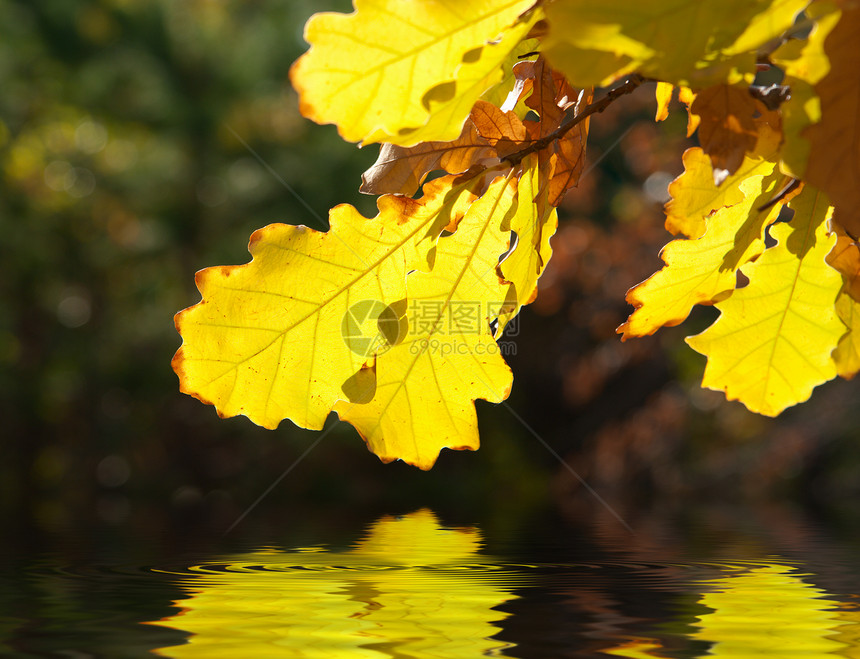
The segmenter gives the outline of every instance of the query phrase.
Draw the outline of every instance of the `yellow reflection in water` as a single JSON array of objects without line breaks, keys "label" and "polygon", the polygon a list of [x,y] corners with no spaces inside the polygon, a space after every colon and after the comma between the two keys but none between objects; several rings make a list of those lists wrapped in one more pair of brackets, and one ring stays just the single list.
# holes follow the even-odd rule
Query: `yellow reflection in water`
[{"label": "yellow reflection in water", "polygon": [[[836,656],[860,659],[860,611],[834,599],[828,598],[825,591],[802,581],[804,575],[788,565],[763,563],[755,566],[734,565],[722,566],[728,573],[723,577],[699,583],[696,587],[707,590],[698,601],[712,611],[698,617],[697,630],[688,638],[712,643],[706,656],[727,657],[742,659],[766,656],[815,658]],[[603,654],[640,659],[666,656],[658,652],[665,648],[655,639],[639,638],[603,650]]]},{"label": "yellow reflection in water", "polygon": [[633,639],[608,649],[602,650],[602,654],[624,657],[631,659],[663,659],[665,655],[654,652],[661,649],[663,646],[651,639]]},{"label": "yellow reflection in water", "polygon": [[502,584],[511,585],[512,574],[488,563],[487,557],[478,554],[482,539],[477,529],[442,529],[433,513],[423,510],[399,519],[387,517],[377,521],[362,542],[347,552],[330,552],[317,548],[282,551],[271,550],[226,557],[194,569],[199,575],[189,580],[190,597],[177,602],[181,612],[157,623],[192,633],[187,644],[162,650],[164,657],[332,657],[347,654],[352,657],[471,657],[493,654],[510,645],[488,638],[500,631],[495,622],[507,616],[493,609],[513,596]]},{"label": "yellow reflection in water", "polygon": [[706,583],[714,590],[703,595],[700,603],[714,610],[699,617],[698,630],[692,637],[714,643],[710,651],[711,655],[738,658],[769,656],[810,658],[838,655],[846,656],[851,650],[842,639],[838,640],[837,631],[847,623],[843,614],[835,610],[841,603],[824,597],[824,591],[802,581],[799,574],[789,566],[776,564],[764,564]]}]

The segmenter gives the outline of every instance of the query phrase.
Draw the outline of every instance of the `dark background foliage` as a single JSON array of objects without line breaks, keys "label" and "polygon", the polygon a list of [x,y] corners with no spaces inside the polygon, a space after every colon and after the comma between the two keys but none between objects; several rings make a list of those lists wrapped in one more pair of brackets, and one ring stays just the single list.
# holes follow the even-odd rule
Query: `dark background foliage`
[{"label": "dark background foliage", "polygon": [[428,503],[460,520],[484,514],[513,520],[549,496],[567,511],[601,509],[554,453],[564,457],[585,480],[627,516],[675,507],[678,501],[781,499],[804,502],[836,516],[850,513],[857,489],[858,439],[851,406],[857,387],[845,382],[826,385],[806,404],[770,421],[697,386],[705,362],[682,343],[716,315],[700,309],[682,326],[643,340],[621,343],[614,330],[628,314],[624,291],[659,268],[658,248],[667,241],[661,207],[668,182],[680,172],[686,117],[678,106],[664,125],[653,123],[653,90],[647,85],[592,120],[588,173],[563,204],[553,260],[541,283],[540,299],[523,312],[511,362],[516,381],[508,406],[479,405],[483,446],[478,454],[445,451],[429,474],[401,464],[381,465],[349,426],[340,425],[322,439],[287,422],[272,433],[241,419],[219,420],[212,409],[180,393],[169,362],[180,342],[171,316],[199,300],[192,274],[206,265],[245,263],[249,234],[272,221],[323,227],[328,208],[349,202],[372,215],[375,201],[357,193],[361,171],[375,159],[376,147],[361,150],[302,118],[287,80],[288,65],[304,50],[301,25],[314,10],[350,8],[347,3],[205,0],[0,0],[0,328],[1,510],[18,542],[87,527],[121,528],[130,548],[141,537],[186,543],[222,532],[301,457],[300,461],[234,532],[253,535],[309,517],[334,528],[342,518],[371,519],[376,510],[409,510]]}]

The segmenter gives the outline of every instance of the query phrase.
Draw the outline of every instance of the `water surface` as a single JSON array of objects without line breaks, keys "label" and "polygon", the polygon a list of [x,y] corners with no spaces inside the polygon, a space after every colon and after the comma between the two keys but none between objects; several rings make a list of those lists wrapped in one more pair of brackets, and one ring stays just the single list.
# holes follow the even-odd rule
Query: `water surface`
[{"label": "water surface", "polygon": [[683,543],[670,533],[646,529],[632,534],[610,519],[585,529],[563,523],[536,525],[542,532],[483,531],[480,525],[448,526],[429,508],[400,516],[382,515],[347,545],[261,546],[215,555],[175,557],[148,565],[128,565],[118,561],[62,563],[61,556],[44,552],[3,575],[0,654],[11,656],[320,657],[541,657],[860,656],[860,609],[856,604],[860,574],[850,559],[854,548],[808,525],[791,523],[757,531],[746,528],[729,535],[722,525],[703,522],[695,533],[688,528]]}]

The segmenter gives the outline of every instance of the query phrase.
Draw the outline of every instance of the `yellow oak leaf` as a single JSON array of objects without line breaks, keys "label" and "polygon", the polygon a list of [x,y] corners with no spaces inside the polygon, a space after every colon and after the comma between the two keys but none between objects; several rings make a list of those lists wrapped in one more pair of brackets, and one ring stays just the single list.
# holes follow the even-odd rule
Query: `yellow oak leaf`
[{"label": "yellow oak leaf", "polygon": [[[408,146],[423,141],[456,139],[475,100],[503,78],[501,64],[529,31],[540,12],[525,13],[534,6],[536,0],[432,0],[405,4],[400,0],[355,0],[353,14],[323,13],[314,15],[305,26],[305,40],[312,46],[291,68],[291,80],[300,96],[301,114],[319,123],[336,123],[341,136],[348,141],[387,142]],[[432,115],[439,115],[431,130],[425,129]]]},{"label": "yellow oak leaf", "polygon": [[743,161],[735,173],[730,175],[718,185],[714,181],[711,158],[699,147],[688,148],[683,155],[684,173],[670,184],[669,191],[671,198],[666,207],[666,229],[673,234],[683,234],[690,238],[699,238],[705,232],[705,219],[713,212],[738,203],[744,198],[739,185],[749,177],[759,175],[767,176],[773,172],[782,139],[778,113],[768,112],[755,120],[758,134],[756,145],[752,151],[745,154]]},{"label": "yellow oak leaf", "polygon": [[634,71],[662,81],[699,88],[726,81],[750,80],[755,71],[755,50],[778,36],[792,25],[795,16],[808,3],[804,0],[652,0],[645,3],[635,0],[557,0],[545,6],[549,30],[542,50],[554,67],[566,74],[571,83],[579,87],[604,86]]},{"label": "yellow oak leaf", "polygon": [[541,189],[541,179],[536,156],[532,154],[522,161],[523,170],[518,182],[516,211],[509,216],[501,228],[514,231],[517,237],[517,242],[514,248],[504,259],[500,265],[500,271],[504,279],[511,283],[506,302],[499,318],[496,336],[500,336],[508,322],[519,313],[522,306],[531,303],[537,297],[537,283],[552,255],[550,240],[557,230],[558,224],[557,211],[548,202],[546,191]]},{"label": "yellow oak leaf", "polygon": [[740,401],[751,411],[774,417],[787,407],[808,400],[814,387],[833,378],[837,373],[832,354],[847,329],[836,315],[834,304],[842,286],[842,276],[824,261],[836,240],[835,234],[828,235],[827,221],[833,211],[825,195],[809,185],[788,204],[796,211],[792,222],[772,225],[771,234],[778,243],[767,250],[754,262],[742,268],[750,283],[716,305],[721,314],[715,323],[701,334],[686,338],[692,348],[708,357],[703,382],[704,387],[725,391],[727,399]]},{"label": "yellow oak leaf", "polygon": [[699,116],[698,135],[702,149],[712,158],[714,183],[718,185],[723,182],[728,175],[735,173],[743,162],[746,152],[752,151],[756,144],[758,135],[755,119],[758,109],[747,88],[723,84],[719,84],[706,88],[698,93],[690,108],[690,112]]},{"label": "yellow oak leaf", "polygon": [[679,100],[686,105],[688,113],[687,133],[687,137],[691,137],[697,129],[700,121],[700,116],[691,112],[691,108],[694,101],[695,101],[696,95],[691,88],[684,86],[680,86],[678,96]]},{"label": "yellow oak leaf", "polygon": [[442,448],[475,450],[479,445],[474,400],[482,399],[498,403],[508,396],[512,382],[512,375],[492,335],[490,325],[504,302],[507,286],[496,274],[497,259],[509,249],[510,233],[500,229],[500,219],[506,216],[515,203],[515,190],[510,184],[509,178],[497,178],[485,194],[472,204],[453,234],[438,239],[433,273],[413,272],[407,279],[408,319],[405,337],[377,356],[374,397],[368,402],[341,401],[334,408],[340,418],[355,426],[372,451],[386,462],[399,459],[425,470],[431,468]]},{"label": "yellow oak leaf", "polygon": [[764,233],[767,226],[776,219],[781,207],[777,204],[764,211],[757,210],[773,196],[782,175],[773,171],[775,163],[771,162],[769,176],[753,175],[741,181],[737,189],[741,200],[734,205],[722,208],[705,220],[707,229],[701,238],[675,240],[664,247],[661,254],[666,266],[647,280],[628,291],[626,300],[636,308],[629,318],[617,331],[623,334],[623,340],[652,334],[663,326],[674,326],[684,321],[695,304],[712,304],[735,289],[737,269],[762,253],[765,248]]},{"label": "yellow oak leaf", "polygon": [[380,345],[397,340],[397,318],[388,305],[406,297],[405,276],[410,270],[431,270],[435,240],[446,226],[454,226],[474,198],[467,183],[458,183],[454,176],[433,180],[420,200],[388,195],[378,199],[379,215],[371,220],[362,216],[351,206],[339,205],[330,212],[330,229],[326,234],[301,226],[275,224],[254,233],[248,247],[254,259],[245,265],[206,268],[195,277],[203,301],[177,314],[176,324],[184,342],[172,361],[180,380],[181,390],[215,407],[222,418],[243,414],[259,425],[274,429],[284,417],[305,428],[320,429],[336,401],[356,394],[343,389]]},{"label": "yellow oak leaf", "polygon": [[401,145],[414,145],[422,142],[452,139],[475,103],[479,99],[491,101],[496,95],[508,90],[510,83],[510,65],[518,53],[530,52],[523,49],[521,40],[528,34],[530,29],[544,14],[539,7],[520,17],[516,23],[507,29],[499,40],[490,42],[481,49],[470,51],[456,71],[456,81],[439,84],[426,93],[423,100],[430,114],[426,124],[416,129],[402,129],[395,139],[382,129],[367,137],[366,142],[395,142]]},{"label": "yellow oak leaf", "polygon": [[656,84],[655,95],[657,103],[657,108],[655,116],[655,122],[664,121],[668,116],[669,108],[669,104],[671,100],[674,89],[674,84],[663,82],[659,82]]},{"label": "yellow oak leaf", "polygon": [[843,9],[842,17],[824,41],[824,50],[830,62],[830,71],[814,86],[821,103],[821,121],[802,132],[810,141],[810,151],[804,179],[824,191],[830,198],[834,207],[834,221],[842,225],[854,237],[860,237],[860,88],[857,84],[857,77],[860,70],[860,6]]}]

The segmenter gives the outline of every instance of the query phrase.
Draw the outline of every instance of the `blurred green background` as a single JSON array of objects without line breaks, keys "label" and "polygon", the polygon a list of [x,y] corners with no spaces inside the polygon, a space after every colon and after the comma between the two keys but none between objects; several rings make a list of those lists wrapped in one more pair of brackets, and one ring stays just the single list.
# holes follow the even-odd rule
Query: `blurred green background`
[{"label": "blurred green background", "polygon": [[287,79],[288,67],[305,48],[301,27],[314,10],[350,11],[349,3],[271,0],[0,0],[0,355],[0,503],[10,534],[22,542],[71,529],[121,527],[140,537],[219,535],[292,465],[302,459],[235,531],[249,535],[308,516],[335,527],[340,519],[429,505],[462,519],[486,515],[516,519],[546,499],[582,513],[601,507],[534,435],[540,436],[603,496],[632,520],[640,510],[674,509],[683,501],[781,499],[802,502],[835,516],[850,515],[858,488],[858,428],[853,417],[858,386],[847,382],[826,384],[807,404],[769,421],[698,387],[704,360],[683,345],[683,336],[702,330],[716,313],[700,309],[685,324],[644,340],[621,343],[614,330],[628,315],[624,292],[660,267],[658,248],[667,241],[661,207],[668,182],[680,172],[686,118],[678,106],[664,124],[653,123],[653,89],[646,86],[593,119],[589,145],[590,170],[561,207],[562,223],[538,301],[523,313],[511,363],[516,379],[509,407],[479,404],[483,446],[478,454],[446,451],[429,474],[398,463],[382,466],[350,427],[342,423],[304,456],[318,436],[285,423],[273,433],[242,419],[219,420],[213,409],[181,394],[169,363],[180,342],[171,317],[199,300],[192,274],[205,266],[247,262],[247,239],[255,229],[276,221],[324,228],[319,220],[337,203],[349,203],[372,215],[375,201],[358,193],[361,172],[375,160],[377,147],[358,149],[301,117]]}]

